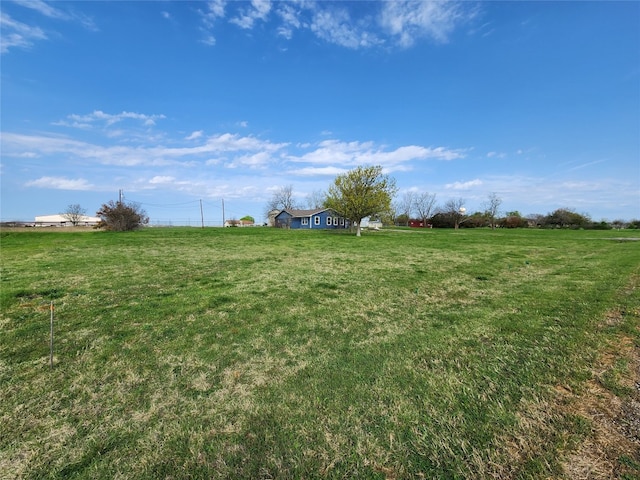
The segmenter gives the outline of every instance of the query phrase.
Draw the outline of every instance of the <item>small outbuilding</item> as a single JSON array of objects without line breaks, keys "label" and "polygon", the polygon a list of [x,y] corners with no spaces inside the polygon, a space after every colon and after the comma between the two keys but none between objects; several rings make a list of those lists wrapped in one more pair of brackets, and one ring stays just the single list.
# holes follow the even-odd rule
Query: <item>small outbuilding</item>
[{"label": "small outbuilding", "polygon": [[410,219],[408,223],[408,226],[414,228],[431,228],[432,226],[423,220],[419,219]]}]

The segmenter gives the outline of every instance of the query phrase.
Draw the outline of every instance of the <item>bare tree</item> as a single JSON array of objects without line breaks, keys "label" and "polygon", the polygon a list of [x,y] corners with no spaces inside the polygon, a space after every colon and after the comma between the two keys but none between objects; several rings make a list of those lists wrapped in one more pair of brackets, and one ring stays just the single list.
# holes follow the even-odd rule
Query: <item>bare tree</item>
[{"label": "bare tree", "polygon": [[485,213],[490,222],[491,228],[495,230],[496,224],[496,218],[498,214],[499,208],[502,203],[502,199],[493,191],[488,197],[487,201],[484,205],[485,209]]},{"label": "bare tree", "polygon": [[432,194],[425,192],[421,194],[416,196],[414,202],[414,207],[415,211],[420,218],[424,223],[425,227],[427,224],[427,220],[431,217],[434,210],[436,199],[436,194]]},{"label": "bare tree", "polygon": [[465,204],[465,200],[462,198],[449,199],[444,205],[443,210],[443,214],[450,216],[454,223],[454,228],[458,229],[460,224],[463,220],[466,214]]},{"label": "bare tree", "polygon": [[322,191],[317,190],[312,192],[308,196],[307,194],[306,200],[308,208],[313,209],[318,209],[323,207],[326,201],[326,193]]},{"label": "bare tree", "polygon": [[407,227],[413,211],[416,198],[416,193],[412,191],[409,191],[404,194],[402,198],[397,205],[397,209],[400,215],[404,217],[406,222]]},{"label": "bare tree", "polygon": [[86,210],[79,204],[70,204],[65,211],[61,216],[72,223],[72,225],[77,226],[78,224],[86,214]]},{"label": "bare tree", "polygon": [[267,204],[267,213],[274,210],[293,209],[297,206],[293,197],[293,185],[288,185],[286,186],[278,187],[273,193],[270,199]]}]

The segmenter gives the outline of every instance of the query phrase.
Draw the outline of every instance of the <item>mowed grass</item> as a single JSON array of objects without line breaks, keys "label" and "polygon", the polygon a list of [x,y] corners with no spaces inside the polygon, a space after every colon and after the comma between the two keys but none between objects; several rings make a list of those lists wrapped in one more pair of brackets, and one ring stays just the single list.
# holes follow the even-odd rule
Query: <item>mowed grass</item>
[{"label": "mowed grass", "polygon": [[[359,238],[345,233],[256,229],[150,229],[122,234],[88,231],[5,231],[1,233],[0,400],[0,478],[562,478],[564,458],[591,433],[589,420],[558,407],[558,389],[579,391],[593,375],[591,366],[598,355],[624,335],[640,346],[640,243],[628,232],[512,230],[425,230],[370,232]],[[609,376],[610,388],[634,395],[617,379],[628,375],[632,364],[621,360]],[[55,367],[49,368],[49,302],[55,303]],[[625,457],[626,472],[638,472],[639,458]],[[617,321],[604,321],[613,310]]]}]

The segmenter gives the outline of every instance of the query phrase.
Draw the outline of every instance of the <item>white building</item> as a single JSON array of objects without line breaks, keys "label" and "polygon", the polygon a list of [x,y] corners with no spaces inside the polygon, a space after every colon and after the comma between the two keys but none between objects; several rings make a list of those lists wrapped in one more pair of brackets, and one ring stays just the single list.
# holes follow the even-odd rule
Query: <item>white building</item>
[{"label": "white building", "polygon": [[[73,226],[73,223],[63,216],[65,215],[58,214],[54,215],[44,215],[35,217],[35,226]],[[91,217],[82,215],[84,216],[80,216],[77,222],[77,226],[93,226],[97,224],[101,219],[97,217]]]}]

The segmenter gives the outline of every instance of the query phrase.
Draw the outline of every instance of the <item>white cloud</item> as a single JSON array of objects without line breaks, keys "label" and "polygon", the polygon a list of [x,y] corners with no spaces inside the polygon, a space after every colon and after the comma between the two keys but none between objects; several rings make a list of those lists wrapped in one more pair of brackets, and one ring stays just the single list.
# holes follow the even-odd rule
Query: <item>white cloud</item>
[{"label": "white cloud", "polygon": [[418,38],[429,37],[439,42],[447,42],[451,33],[458,24],[468,18],[470,14],[464,12],[459,3],[442,1],[396,1],[384,2],[380,18],[380,24],[396,41],[401,47],[411,47]]},{"label": "white cloud", "polygon": [[207,2],[206,9],[205,11],[199,11],[200,14],[203,21],[208,28],[212,28],[216,20],[224,17],[225,13],[225,7],[227,2],[224,0],[213,0]]},{"label": "white cloud", "polygon": [[412,145],[404,146],[388,151],[381,146],[377,146],[372,142],[342,142],[335,140],[326,140],[318,143],[318,148],[299,157],[292,156],[286,157],[291,161],[304,163],[321,164],[334,164],[350,166],[361,165],[380,165],[384,167],[398,169],[397,165],[414,160],[438,159],[443,160],[452,160],[465,157],[461,150],[453,150],[442,147],[435,148]]},{"label": "white cloud", "polygon": [[281,18],[283,23],[277,30],[278,35],[282,36],[289,40],[292,38],[294,29],[299,29],[302,25],[300,18],[300,12],[294,9],[292,5],[284,3],[280,3],[276,11]]},{"label": "white cloud", "polygon": [[[25,48],[31,48],[35,40],[45,40],[49,38],[39,26],[31,25],[12,19],[7,13],[0,13],[0,53],[7,53],[9,49],[14,47]],[[55,20],[76,22],[81,24],[86,28],[93,31],[99,30],[92,19],[82,14],[75,13],[71,10],[67,11],[53,6],[41,0],[13,0],[17,4],[35,11],[47,17]]]},{"label": "white cloud", "polygon": [[155,176],[149,180],[150,185],[151,184],[170,184],[174,182],[176,179],[172,176]]},{"label": "white cloud", "polygon": [[166,11],[162,11],[161,14],[163,18],[170,20],[172,18],[170,13]]},{"label": "white cloud", "polygon": [[242,10],[239,16],[230,19],[230,22],[235,24],[244,29],[249,29],[253,28],[254,24],[257,20],[266,20],[271,9],[271,0],[251,0],[251,7]]},{"label": "white cloud", "polygon": [[70,179],[63,177],[54,177],[46,176],[38,179],[26,182],[25,186],[31,187],[45,188],[63,190],[73,190],[82,191],[93,190],[94,186],[84,179]]},{"label": "white cloud", "polygon": [[[53,123],[53,125],[70,127],[82,129],[90,129],[97,125],[104,128],[111,127],[115,124],[128,120],[137,120],[143,127],[151,127],[155,126],[157,120],[166,118],[165,115],[149,115],[138,113],[124,111],[118,114],[108,114],[98,109],[87,115],[71,114],[64,119]],[[110,136],[120,136],[125,132],[111,130]]]},{"label": "white cloud", "polygon": [[346,8],[324,8],[315,11],[309,27],[313,33],[323,40],[345,47],[354,49],[374,46],[383,43],[373,32],[368,31],[369,25],[364,21],[359,22],[353,21],[349,12]]},{"label": "white cloud", "polygon": [[230,163],[226,165],[228,168],[247,167],[255,169],[260,168],[264,168],[269,164],[271,160],[271,155],[267,152],[263,151],[250,155],[244,155],[237,157]]},{"label": "white cloud", "polygon": [[479,179],[475,179],[470,181],[464,182],[457,182],[446,184],[445,187],[446,189],[461,190],[467,190],[481,185],[484,183]]},{"label": "white cloud", "polygon": [[[414,44],[419,38],[430,38],[438,42],[447,42],[451,34],[457,26],[473,16],[472,7],[465,6],[463,2],[451,1],[402,1],[398,0],[381,2],[318,2],[314,1],[274,2],[270,0],[252,0],[250,4],[237,2],[228,3],[234,12],[228,15],[228,22],[247,30],[253,29],[259,21],[267,22],[272,12],[276,14],[275,34],[289,40],[296,30],[307,29],[319,38],[329,43],[352,49],[368,48],[392,44],[408,47]],[[216,23],[227,16],[225,10],[226,2],[220,0],[207,3],[207,8],[199,11],[202,21],[204,36],[201,42],[213,46],[216,42],[212,32]]]},{"label": "white cloud", "polygon": [[299,169],[294,169],[289,171],[290,174],[302,176],[334,176],[342,174],[348,170],[338,167],[328,166],[326,167],[307,167]]},{"label": "white cloud", "polygon": [[38,27],[28,25],[13,19],[6,13],[0,11],[0,53],[7,53],[10,49],[15,47],[22,48],[28,48],[32,47],[35,41],[48,39],[46,34]]},{"label": "white cloud", "polygon": [[[263,152],[269,155],[287,146],[287,143],[275,143],[250,136],[243,137],[238,135],[228,133],[211,136],[198,145],[187,147],[168,147],[160,145],[149,147],[119,145],[103,146],[59,136],[33,135],[16,134],[3,132],[0,138],[2,143],[3,155],[10,157],[15,157],[28,152],[33,155],[44,156],[49,156],[58,154],[96,162],[106,165],[135,166],[146,165],[162,165],[177,164],[185,166],[189,165],[188,161],[207,155],[229,152],[241,152],[241,156]],[[238,160],[248,165],[258,165],[261,159],[257,157],[252,158],[248,157]]]},{"label": "white cloud", "polygon": [[203,134],[204,132],[201,130],[197,131],[195,131],[185,138],[187,140],[194,140],[200,138]]},{"label": "white cloud", "polygon": [[206,10],[198,10],[203,26],[200,30],[204,35],[200,42],[208,46],[213,46],[216,44],[216,40],[211,31],[214,27],[218,19],[224,18],[226,2],[225,0],[213,0],[206,3]]},{"label": "white cloud", "polygon": [[213,46],[216,44],[216,40],[214,36],[210,34],[206,34],[200,41],[202,43],[208,46]]},{"label": "white cloud", "polygon": [[70,16],[62,10],[55,8],[49,4],[41,0],[14,0],[14,2],[24,7],[32,9],[39,12],[41,14],[50,18],[69,20]]}]

